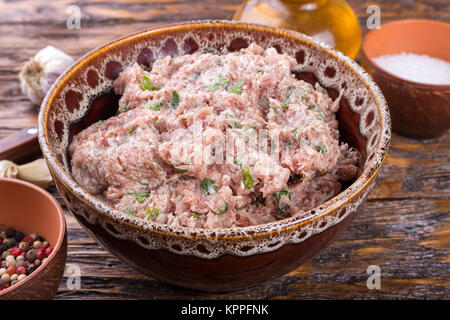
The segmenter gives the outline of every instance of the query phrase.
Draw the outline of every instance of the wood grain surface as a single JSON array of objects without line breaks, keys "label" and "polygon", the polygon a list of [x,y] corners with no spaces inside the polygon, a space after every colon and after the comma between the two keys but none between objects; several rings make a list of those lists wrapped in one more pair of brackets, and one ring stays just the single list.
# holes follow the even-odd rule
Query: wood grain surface
[{"label": "wood grain surface", "polygon": [[[66,211],[68,234],[68,249],[67,266],[78,266],[81,270],[81,288],[72,290],[67,288],[68,268],[55,299],[182,299],[375,299],[381,298],[398,299],[450,299],[450,133],[436,140],[416,141],[394,135],[388,158],[377,183],[362,211],[343,234],[329,247],[309,262],[283,277],[259,285],[245,291],[226,294],[204,294],[181,289],[166,285],[140,274],[126,266],[99,246],[80,226],[68,211],[54,187],[50,190]],[[241,2],[236,0],[225,1],[173,0],[148,1],[144,0],[42,1],[32,0],[14,1],[0,0],[0,128],[0,138],[36,123],[37,110],[20,91],[17,74],[21,64],[45,45],[54,45],[76,58],[108,40],[152,26],[187,20],[212,18],[229,20]],[[383,22],[407,18],[426,18],[450,22],[450,3],[446,0],[365,2],[358,0],[350,0],[350,5],[354,8],[365,33],[366,9],[369,4],[380,4]],[[82,11],[81,30],[66,29],[67,7],[73,4],[79,5]],[[366,270],[371,264],[381,267],[381,290],[369,290],[366,285],[368,275]]]}]

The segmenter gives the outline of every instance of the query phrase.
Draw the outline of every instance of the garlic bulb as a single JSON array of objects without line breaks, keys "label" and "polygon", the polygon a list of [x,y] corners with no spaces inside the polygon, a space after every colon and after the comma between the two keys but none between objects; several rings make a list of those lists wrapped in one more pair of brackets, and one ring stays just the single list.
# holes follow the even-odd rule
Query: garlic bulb
[{"label": "garlic bulb", "polygon": [[14,162],[7,160],[1,160],[0,163],[0,178],[17,178],[18,172],[18,167]]},{"label": "garlic bulb", "polygon": [[45,189],[50,186],[52,182],[52,178],[44,159],[39,159],[32,162],[22,165],[18,165],[11,161],[7,160],[0,160],[0,178],[14,178],[30,182]]},{"label": "garlic bulb", "polygon": [[75,60],[60,50],[52,46],[48,46],[41,50],[32,58],[24,64],[19,74],[20,83],[22,92],[30,99],[33,104],[40,105],[46,94],[59,75],[65,71]]}]

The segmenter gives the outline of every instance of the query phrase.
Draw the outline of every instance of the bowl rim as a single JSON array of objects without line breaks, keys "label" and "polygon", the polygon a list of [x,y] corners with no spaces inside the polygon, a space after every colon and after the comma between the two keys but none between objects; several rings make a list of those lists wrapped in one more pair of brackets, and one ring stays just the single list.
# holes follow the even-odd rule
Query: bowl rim
[{"label": "bowl rim", "polygon": [[[39,143],[49,166],[60,181],[78,200],[93,208],[107,219],[111,219],[119,224],[149,232],[167,236],[190,239],[209,240],[233,240],[251,237],[262,237],[280,232],[297,228],[316,220],[334,211],[363,191],[367,189],[377,175],[385,160],[389,147],[391,135],[391,125],[390,116],[386,101],[381,91],[374,81],[365,70],[349,57],[325,44],[301,33],[290,30],[254,23],[249,23],[225,20],[195,20],[163,25],[149,28],[117,38],[99,46],[82,56],[71,65],[54,83],[44,99],[41,106],[38,119],[39,129]],[[125,43],[137,41],[153,36],[160,35],[179,30],[189,29],[194,30],[206,28],[239,29],[263,32],[284,38],[303,41],[308,45],[324,51],[330,56],[345,64],[352,72],[358,74],[375,98],[376,107],[380,115],[379,128],[379,141],[374,155],[356,180],[349,186],[331,199],[312,209],[307,211],[301,216],[294,216],[284,219],[268,223],[243,227],[210,229],[170,226],[138,218],[117,210],[105,202],[90,194],[81,187],[62,166],[51,149],[49,143],[46,123],[51,105],[57,94],[74,73],[86,65],[95,58]],[[379,160],[375,161],[378,155]]]},{"label": "bowl rim", "polygon": [[0,183],[10,183],[22,185],[23,187],[32,189],[37,192],[44,196],[46,200],[52,204],[56,210],[52,211],[57,214],[60,225],[58,229],[58,236],[56,244],[53,246],[53,250],[51,254],[47,257],[47,260],[43,263],[29,275],[24,279],[4,290],[0,291],[0,296],[5,295],[14,290],[18,289],[26,283],[30,281],[38,274],[46,268],[53,260],[56,256],[60,250],[63,243],[66,230],[65,219],[64,212],[61,206],[57,201],[50,193],[43,189],[31,183],[24,181],[16,179],[8,178],[0,178]]},{"label": "bowl rim", "polygon": [[446,22],[427,19],[402,19],[389,22],[382,24],[380,29],[376,29],[372,30],[365,35],[361,47],[363,55],[366,59],[373,67],[377,69],[399,82],[403,82],[408,84],[412,86],[420,87],[430,89],[450,89],[450,84],[433,84],[420,82],[407,79],[399,76],[393,73],[382,67],[374,61],[374,58],[368,56],[366,48],[367,48],[368,43],[374,35],[374,34],[379,32],[384,27],[399,26],[397,25],[408,24],[423,23],[440,26],[450,29],[450,23],[446,23]]}]

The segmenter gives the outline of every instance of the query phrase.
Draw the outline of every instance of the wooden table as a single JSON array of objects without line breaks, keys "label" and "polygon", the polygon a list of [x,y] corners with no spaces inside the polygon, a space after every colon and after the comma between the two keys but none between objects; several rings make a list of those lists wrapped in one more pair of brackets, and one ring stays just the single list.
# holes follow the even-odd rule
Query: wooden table
[{"label": "wooden table", "polygon": [[[430,141],[413,141],[394,135],[390,152],[377,184],[366,203],[365,209],[360,213],[345,232],[329,247],[306,264],[286,275],[243,292],[216,295],[202,294],[168,286],[140,274],[126,266],[99,246],[79,225],[65,207],[55,189],[50,189],[66,210],[69,246],[67,264],[80,266],[82,274],[80,290],[69,290],[66,285],[67,271],[55,299],[97,299],[101,298],[124,299],[201,298],[246,299],[324,299],[433,298],[450,299],[450,272],[450,133],[440,138]],[[122,35],[152,26],[178,21],[209,18],[230,19],[241,0],[221,1],[217,0],[199,1],[160,0],[156,2],[141,0],[109,1],[105,0],[79,1],[83,16],[81,30],[70,30],[65,27],[66,9],[73,1],[0,0],[0,138],[36,122],[37,111],[20,91],[17,75],[21,63],[46,45],[53,45],[76,57],[101,44]],[[429,18],[450,22],[450,7],[448,0],[404,1],[386,0],[381,4],[382,22],[405,18]],[[369,290],[365,284],[368,277],[366,270],[369,265],[378,265],[381,269],[381,290]],[[351,4],[359,18],[365,32],[366,7],[370,4],[360,0],[351,0]]]}]

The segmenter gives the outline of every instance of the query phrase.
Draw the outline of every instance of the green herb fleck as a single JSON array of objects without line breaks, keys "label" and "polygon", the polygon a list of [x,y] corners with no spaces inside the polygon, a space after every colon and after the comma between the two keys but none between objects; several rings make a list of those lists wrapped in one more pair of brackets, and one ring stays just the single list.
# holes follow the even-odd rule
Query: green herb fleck
[{"label": "green herb fleck", "polygon": [[131,195],[135,196],[137,201],[139,202],[137,203],[141,203],[145,201],[145,199],[147,199],[150,195],[147,193],[129,193],[129,195]]},{"label": "green herb fleck", "polygon": [[317,151],[321,153],[322,154],[328,153],[327,152],[327,147],[324,145],[316,145],[315,147]]},{"label": "green herb fleck", "polygon": [[236,157],[235,157],[233,161],[235,163],[233,164],[240,165],[242,164],[242,160]]},{"label": "green herb fleck", "polygon": [[132,209],[128,206],[127,206],[124,211],[125,211],[126,214],[134,216],[134,210]]},{"label": "green herb fleck", "polygon": [[318,120],[324,121],[324,117],[322,113],[320,112],[319,112],[316,117]]},{"label": "green herb fleck", "polygon": [[200,77],[201,73],[202,72],[196,72],[193,74],[193,78],[196,80]]},{"label": "green herb fleck", "polygon": [[302,99],[306,99],[307,97],[307,93],[305,92],[303,92],[301,97]]},{"label": "green herb fleck", "polygon": [[283,195],[287,195],[290,201],[291,199],[291,193],[287,190],[281,190],[283,191],[279,191],[275,193],[275,195],[278,201],[279,199],[280,201],[281,196]]},{"label": "green herb fleck", "polygon": [[143,76],[141,83],[141,87],[143,90],[147,90],[156,91],[160,89],[158,88],[153,86],[153,85],[149,77],[147,76]]},{"label": "green herb fleck", "polygon": [[341,151],[341,154],[345,157],[343,158],[347,158],[347,157],[349,154],[349,152],[347,151]]},{"label": "green herb fleck", "polygon": [[228,84],[229,82],[229,80],[221,74],[220,74],[216,76],[216,78],[210,83],[204,85],[211,91],[215,91],[219,89],[221,87]]},{"label": "green herb fleck", "polygon": [[232,93],[240,95],[242,92],[242,88],[244,81],[242,80],[238,80],[229,90],[229,92]]},{"label": "green herb fleck", "polygon": [[200,220],[200,218],[198,214],[194,212],[190,212],[192,213],[190,215],[195,218],[199,220]]},{"label": "green herb fleck", "polygon": [[264,75],[264,70],[260,69],[256,71],[258,72],[256,73],[258,73],[262,75]]},{"label": "green herb fleck", "polygon": [[229,208],[228,202],[225,203],[225,208],[222,210],[218,210],[219,215],[220,214],[223,214],[227,212]]},{"label": "green herb fleck", "polygon": [[146,207],[146,211],[148,215],[149,218],[153,217],[157,217],[160,213],[160,210],[156,209],[158,208],[153,208],[153,211],[150,207]]},{"label": "green herb fleck", "polygon": [[144,109],[147,109],[156,111],[160,111],[160,110],[163,106],[164,105],[160,102],[156,102],[152,104],[151,103],[147,103],[144,107]]},{"label": "green herb fleck", "polygon": [[185,173],[189,171],[189,169],[175,168],[177,172],[181,173]]},{"label": "green herb fleck", "polygon": [[214,185],[215,181],[211,179],[205,178],[204,178],[201,184],[201,188],[202,192],[206,195],[208,195],[212,193],[212,190],[216,191],[218,188],[219,187]]},{"label": "green herb fleck", "polygon": [[170,103],[172,108],[174,109],[178,106],[180,99],[178,94],[177,91],[173,91],[172,94],[172,98]]},{"label": "green herb fleck", "polygon": [[255,181],[254,180],[254,179],[250,173],[250,168],[247,167],[246,169],[244,168],[241,169],[241,172],[243,177],[243,181],[242,181],[246,189],[251,189]]},{"label": "green herb fleck", "polygon": [[235,125],[236,128],[240,129],[244,128],[243,127],[241,124],[237,123]]},{"label": "green herb fleck", "polygon": [[132,134],[134,130],[134,128],[130,128],[127,132],[129,133],[127,134]]},{"label": "green herb fleck", "polygon": [[124,113],[128,111],[129,111],[129,106],[126,106],[122,108],[117,110],[117,114]]}]

